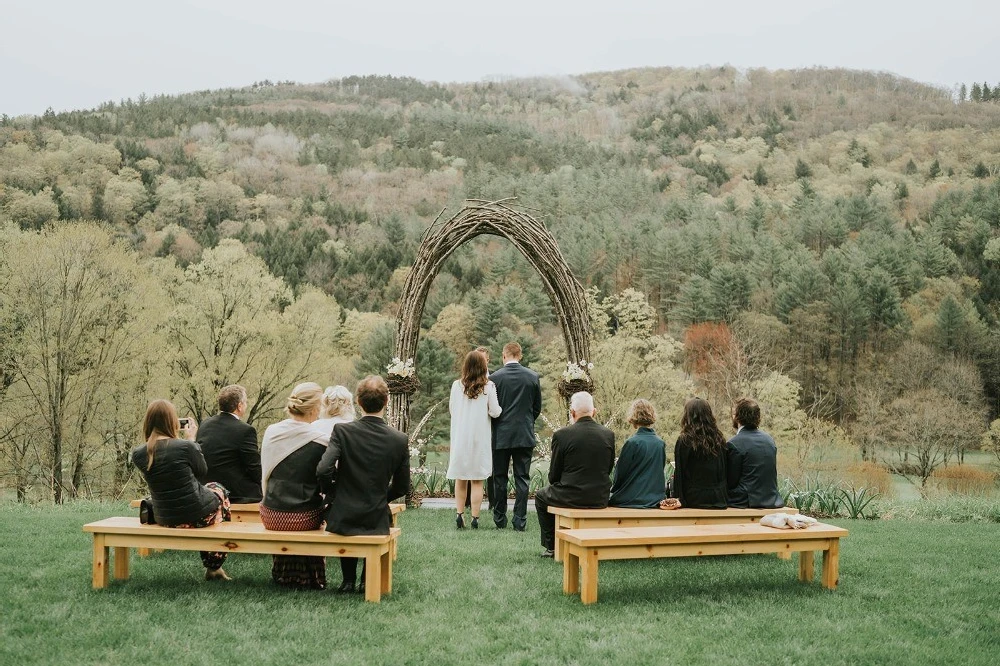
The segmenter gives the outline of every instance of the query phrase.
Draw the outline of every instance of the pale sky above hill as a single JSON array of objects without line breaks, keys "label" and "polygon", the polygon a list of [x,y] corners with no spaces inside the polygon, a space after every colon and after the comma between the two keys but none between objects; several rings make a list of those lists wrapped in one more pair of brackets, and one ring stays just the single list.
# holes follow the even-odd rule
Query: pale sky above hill
[{"label": "pale sky above hill", "polygon": [[13,115],[92,107],[106,100],[245,85],[262,79],[314,82],[356,74],[390,74],[444,82],[475,81],[494,76],[568,75],[633,67],[724,65],[777,69],[819,66],[888,71],[923,82],[951,87],[960,82],[1000,82],[1000,62],[994,37],[1000,16],[1000,3],[987,1],[776,0],[772,2],[632,0],[590,1],[507,0],[490,2],[438,0],[324,2],[296,0],[177,0],[154,2],[129,0],[0,0],[0,114]]}]

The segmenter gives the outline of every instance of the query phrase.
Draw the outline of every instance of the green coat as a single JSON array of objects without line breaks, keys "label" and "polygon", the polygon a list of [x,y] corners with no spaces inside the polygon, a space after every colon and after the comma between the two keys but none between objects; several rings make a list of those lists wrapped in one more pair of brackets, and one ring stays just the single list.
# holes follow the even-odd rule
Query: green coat
[{"label": "green coat", "polygon": [[665,443],[650,427],[640,427],[635,434],[626,441],[622,449],[615,469],[609,505],[626,508],[655,508],[665,497],[665,474],[666,454]]}]

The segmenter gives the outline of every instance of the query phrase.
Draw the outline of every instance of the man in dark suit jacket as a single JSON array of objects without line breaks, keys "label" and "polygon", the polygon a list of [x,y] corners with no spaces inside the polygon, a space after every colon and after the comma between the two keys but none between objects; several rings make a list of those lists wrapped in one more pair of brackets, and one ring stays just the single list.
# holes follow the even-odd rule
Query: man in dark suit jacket
[{"label": "man in dark suit jacket", "polygon": [[[335,424],[327,449],[317,466],[317,478],[330,506],[326,519],[327,531],[347,536],[389,534],[391,523],[388,501],[406,495],[410,484],[408,435],[388,426],[383,418],[388,399],[388,388],[382,376],[368,376],[358,384],[355,396],[363,415],[358,421]],[[341,558],[343,581],[337,592],[365,592],[364,570],[360,584],[356,586],[357,558]]]},{"label": "man in dark suit jacket", "polygon": [[541,557],[554,557],[554,547],[555,517],[547,511],[549,506],[580,508],[604,508],[608,506],[611,484],[610,476],[615,460],[614,432],[595,421],[593,417],[596,411],[592,396],[586,392],[578,392],[571,397],[570,408],[572,424],[553,433],[552,442],[552,458],[548,476],[550,484],[536,492],[535,503],[541,534],[541,542],[544,550]]},{"label": "man in dark suit jacket", "polygon": [[513,528],[517,531],[525,531],[530,468],[533,449],[536,444],[534,424],[541,411],[541,393],[538,373],[520,365],[522,350],[517,342],[505,344],[502,354],[505,366],[490,374],[489,378],[496,386],[498,401],[502,409],[501,415],[492,421],[493,483],[490,492],[494,521],[498,529],[506,528],[507,521],[508,466],[512,464],[515,483],[515,503],[513,511]]},{"label": "man in dark suit jacket", "polygon": [[758,428],[760,420],[760,409],[756,401],[749,398],[739,398],[735,404],[733,414],[733,426],[738,429],[737,433],[727,444],[727,484],[728,506],[739,508],[780,508],[784,505],[777,485],[776,446],[771,436]]},{"label": "man in dark suit jacket", "polygon": [[242,421],[247,411],[247,395],[244,387],[237,385],[228,385],[220,391],[218,401],[220,413],[205,419],[198,429],[197,438],[208,466],[208,479],[219,483],[229,491],[231,503],[249,503],[260,502],[262,498],[262,471],[256,429]]}]

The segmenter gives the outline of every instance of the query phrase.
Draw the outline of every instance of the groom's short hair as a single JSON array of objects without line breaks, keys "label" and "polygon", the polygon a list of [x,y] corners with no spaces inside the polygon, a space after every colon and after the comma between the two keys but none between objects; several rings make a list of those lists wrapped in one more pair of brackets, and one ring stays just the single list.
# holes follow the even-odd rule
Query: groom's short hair
[{"label": "groom's short hair", "polygon": [[511,342],[504,345],[503,350],[503,354],[509,358],[516,359],[521,359],[522,355],[522,347],[516,342]]},{"label": "groom's short hair", "polygon": [[389,392],[388,387],[385,381],[381,376],[375,375],[369,375],[359,382],[356,389],[356,398],[358,403],[366,414],[373,414],[382,410],[387,404]]}]

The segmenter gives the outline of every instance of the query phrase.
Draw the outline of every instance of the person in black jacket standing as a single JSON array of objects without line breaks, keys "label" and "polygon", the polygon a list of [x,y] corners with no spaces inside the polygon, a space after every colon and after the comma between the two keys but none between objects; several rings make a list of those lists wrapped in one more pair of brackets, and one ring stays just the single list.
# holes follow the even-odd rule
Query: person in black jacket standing
[{"label": "person in black jacket standing", "polygon": [[247,409],[247,395],[244,387],[237,385],[223,387],[218,396],[220,413],[205,419],[198,430],[198,440],[208,466],[208,477],[229,489],[231,503],[251,503],[260,502],[262,498],[262,469],[255,428],[243,422]]},{"label": "person in black jacket standing", "polygon": [[536,492],[535,503],[541,533],[542,557],[554,557],[555,517],[547,511],[549,506],[580,508],[604,508],[608,506],[611,484],[610,475],[615,461],[615,444],[613,431],[592,419],[596,411],[591,393],[579,392],[571,396],[570,405],[571,425],[554,431],[552,439],[552,457],[548,476],[550,484]]},{"label": "person in black jacket standing", "polygon": [[742,397],[735,402],[733,414],[733,425],[738,433],[728,441],[727,449],[728,506],[738,508],[780,508],[784,506],[777,484],[776,446],[772,437],[767,433],[758,429],[761,415],[758,403],[750,398]]},{"label": "person in black jacket standing", "polygon": [[[357,421],[335,424],[328,446],[317,467],[317,478],[330,506],[326,517],[327,531],[345,536],[389,534],[391,523],[388,501],[406,495],[410,484],[408,435],[388,426],[383,418],[388,399],[388,387],[381,376],[368,376],[359,382],[355,396],[363,415]],[[357,558],[343,557],[341,561],[343,581],[337,593],[365,592],[364,570],[360,584],[356,585]]]},{"label": "person in black jacket standing", "polygon": [[491,441],[493,454],[492,475],[493,483],[490,492],[495,525],[499,530],[507,526],[508,467],[512,465],[515,484],[515,502],[513,512],[513,527],[515,531],[524,531],[526,522],[530,467],[533,450],[536,444],[534,424],[541,411],[542,404],[539,377],[537,373],[521,365],[522,350],[518,343],[512,342],[505,345],[502,352],[504,366],[488,376],[495,385],[499,404],[502,410],[500,416],[492,421]]}]

